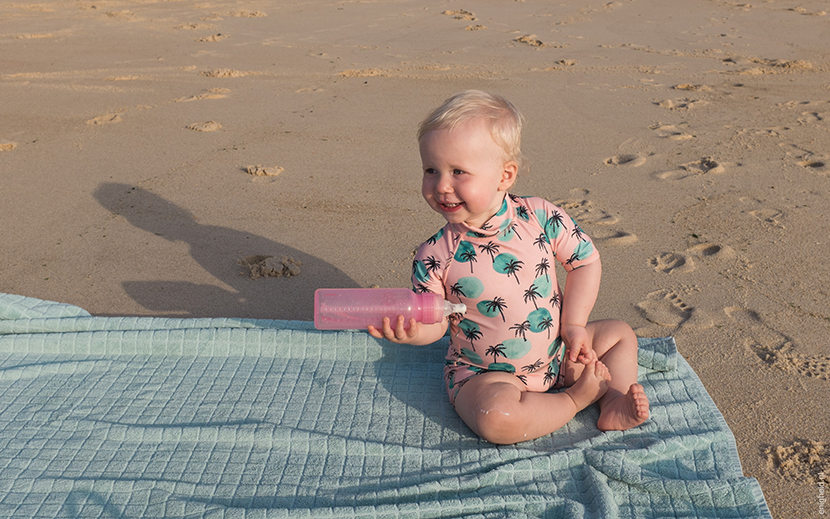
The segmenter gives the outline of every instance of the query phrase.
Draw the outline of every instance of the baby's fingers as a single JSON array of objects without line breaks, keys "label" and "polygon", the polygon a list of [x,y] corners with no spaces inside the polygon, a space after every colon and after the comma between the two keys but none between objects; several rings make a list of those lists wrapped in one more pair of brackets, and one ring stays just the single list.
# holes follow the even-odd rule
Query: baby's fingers
[{"label": "baby's fingers", "polygon": [[584,348],[580,353],[578,357],[579,362],[586,364],[596,361],[598,358],[595,351],[591,348]]},{"label": "baby's fingers", "polygon": [[367,330],[370,335],[376,338],[380,339],[384,338],[384,337],[381,332],[371,325],[368,325],[368,329]]},{"label": "baby's fingers", "polygon": [[415,320],[411,318],[409,328],[404,328],[405,320],[404,316],[398,316],[394,323],[384,316],[383,321],[382,329],[378,329],[371,325],[367,327],[369,334],[376,338],[385,339],[391,342],[401,343],[411,341],[415,334],[414,331]]}]

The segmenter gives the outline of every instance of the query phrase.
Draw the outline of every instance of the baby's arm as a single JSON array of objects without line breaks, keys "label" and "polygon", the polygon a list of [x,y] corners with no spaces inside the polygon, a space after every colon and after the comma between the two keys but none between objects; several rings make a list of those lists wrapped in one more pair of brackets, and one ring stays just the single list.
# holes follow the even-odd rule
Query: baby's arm
[{"label": "baby's arm", "polygon": [[598,258],[596,261],[571,271],[567,274],[561,314],[561,326],[560,333],[568,349],[568,354],[571,361],[586,364],[593,358],[588,354],[592,347],[588,334],[585,328],[590,314],[596,301],[599,289],[601,276],[601,262]]},{"label": "baby's arm", "polygon": [[441,323],[425,324],[415,321],[415,319],[410,319],[408,330],[404,328],[405,317],[398,316],[395,323],[395,328],[392,328],[389,318],[383,318],[383,330],[379,330],[373,326],[368,326],[368,331],[373,337],[385,339],[391,342],[399,344],[422,345],[430,344],[438,340],[444,335],[448,323],[446,317]]}]

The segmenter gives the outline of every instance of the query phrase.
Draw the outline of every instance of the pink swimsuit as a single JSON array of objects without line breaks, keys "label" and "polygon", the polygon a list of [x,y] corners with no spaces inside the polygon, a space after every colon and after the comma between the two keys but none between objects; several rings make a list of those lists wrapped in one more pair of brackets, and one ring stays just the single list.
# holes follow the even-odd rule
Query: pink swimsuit
[{"label": "pink swimsuit", "polygon": [[413,284],[417,292],[427,291],[443,295],[448,301],[466,303],[467,314],[451,317],[450,345],[446,358],[445,379],[450,400],[453,404],[458,390],[470,377],[484,372],[497,371],[512,373],[532,391],[542,392],[561,385],[560,366],[564,358],[564,344],[559,336],[559,324],[562,294],[555,275],[554,258],[560,262],[567,272],[597,260],[599,255],[590,239],[564,211],[545,200],[537,197],[522,198],[507,195],[500,211],[478,230],[463,224],[448,224],[419,248],[413,263]]}]

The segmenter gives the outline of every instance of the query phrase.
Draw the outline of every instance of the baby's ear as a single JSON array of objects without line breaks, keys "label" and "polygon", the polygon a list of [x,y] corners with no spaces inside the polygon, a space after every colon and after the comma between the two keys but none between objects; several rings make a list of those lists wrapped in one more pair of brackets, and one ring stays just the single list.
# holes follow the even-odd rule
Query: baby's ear
[{"label": "baby's ear", "polygon": [[506,191],[512,187],[516,180],[518,173],[518,166],[517,162],[510,160],[505,163],[503,167],[502,177],[499,186],[499,191]]}]

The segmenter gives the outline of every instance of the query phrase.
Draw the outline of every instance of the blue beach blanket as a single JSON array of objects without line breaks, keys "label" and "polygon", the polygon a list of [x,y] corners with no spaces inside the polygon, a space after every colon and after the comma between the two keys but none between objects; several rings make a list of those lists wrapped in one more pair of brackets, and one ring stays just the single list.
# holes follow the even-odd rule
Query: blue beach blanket
[{"label": "blue beach blanket", "polygon": [[770,518],[769,511],[757,481],[743,476],[731,432],[694,372],[677,352],[672,338],[640,340],[640,379],[651,401],[652,418],[643,426],[624,432],[600,432],[595,427],[598,411],[593,405],[553,435],[512,446],[496,446],[480,440],[463,424],[447,401],[442,380],[444,341],[425,347],[397,347],[359,332],[318,332],[310,323],[237,319],[97,318],[77,307],[0,293],[0,517],[235,517],[256,518],[287,517],[620,517]]}]

